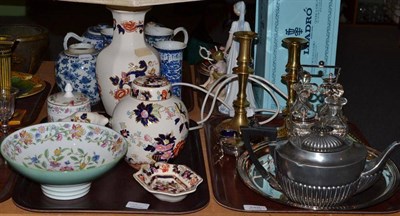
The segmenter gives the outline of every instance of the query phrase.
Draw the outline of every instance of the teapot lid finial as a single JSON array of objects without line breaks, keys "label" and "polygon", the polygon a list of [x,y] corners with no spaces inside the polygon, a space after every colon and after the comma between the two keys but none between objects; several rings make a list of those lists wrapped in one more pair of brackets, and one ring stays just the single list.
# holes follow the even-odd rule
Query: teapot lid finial
[{"label": "teapot lid finial", "polygon": [[342,140],[336,136],[332,135],[328,133],[333,130],[333,128],[329,126],[314,126],[310,129],[314,132],[309,135],[310,136],[305,137],[301,144],[302,148],[309,151],[318,152],[335,152],[341,150],[341,147],[345,145],[344,144]]},{"label": "teapot lid finial", "polygon": [[64,89],[65,92],[64,97],[69,98],[70,98],[74,97],[73,92],[72,94],[73,89],[71,84],[69,83],[67,83]]}]

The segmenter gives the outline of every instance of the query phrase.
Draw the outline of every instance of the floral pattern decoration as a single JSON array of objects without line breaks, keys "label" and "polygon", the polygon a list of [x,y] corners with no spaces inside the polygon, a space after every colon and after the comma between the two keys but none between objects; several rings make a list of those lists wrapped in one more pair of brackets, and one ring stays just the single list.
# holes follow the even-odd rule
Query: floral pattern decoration
[{"label": "floral pattern decoration", "polygon": [[159,121],[159,117],[160,117],[156,111],[153,112],[153,104],[151,103],[146,104],[146,106],[143,102],[139,104],[135,110],[133,110],[135,115],[136,115],[136,119],[135,117],[136,122],[142,122],[140,123],[144,126],[148,126],[150,122],[151,123],[156,123]]},{"label": "floral pattern decoration", "polygon": [[[121,76],[116,75],[109,78],[113,86],[118,87],[115,89],[110,89],[109,95],[113,95],[114,99],[119,100],[130,93],[130,89],[133,79],[141,76],[154,74],[157,72],[156,69],[158,62],[152,61],[139,60],[139,63],[129,63],[128,67],[128,71],[120,71]],[[132,33],[137,33],[142,34],[144,29],[144,21],[142,20],[135,21],[135,20],[124,21],[118,24],[114,18],[113,20],[113,25],[114,31],[117,27],[119,34]]]},{"label": "floral pattern decoration", "polygon": [[141,91],[138,89],[132,88],[131,96],[143,101],[148,101],[152,99],[155,100],[166,100],[170,98],[171,92],[170,90],[166,90],[164,89],[160,91],[157,91],[157,95],[152,95],[150,91]]},{"label": "floral pattern decoration", "polygon": [[[130,90],[129,90],[134,79],[135,78],[139,77],[144,76],[147,74],[155,74],[155,70],[154,68],[155,64],[156,63],[151,61],[147,63],[143,60],[140,60],[138,65],[135,65],[131,64],[128,72],[121,72],[121,76],[116,75],[113,77],[109,78],[113,86],[118,87],[114,90],[111,90],[110,93],[115,99],[119,100],[130,93]],[[153,68],[152,69],[148,71],[148,70],[151,66]],[[131,78],[134,77],[133,79]]]},{"label": "floral pattern decoration", "polygon": [[[140,146],[145,152],[149,152],[147,158],[151,158],[154,162],[162,161],[166,162],[178,155],[183,148],[185,143],[185,140],[178,139],[172,131],[166,133],[153,135],[148,133],[143,134],[140,132],[133,133],[123,126],[119,133],[126,138],[134,145]],[[155,103],[146,103],[141,102],[134,110],[128,112],[128,116],[131,120],[134,117],[135,121],[146,127],[158,124],[163,116],[169,121],[173,121],[174,125],[178,125],[179,133],[183,133],[182,137],[186,137],[189,129],[188,117],[184,111],[182,102],[178,103],[174,103],[174,106],[169,106],[165,107]]]},{"label": "floral pattern decoration", "polygon": [[128,21],[124,21],[120,24],[117,24],[114,19],[113,25],[114,23],[114,29],[117,28],[119,34],[122,34],[134,32],[142,34],[144,29],[144,22],[143,20],[135,21],[132,20]]},{"label": "floral pattern decoration", "polygon": [[[39,155],[29,156],[24,158],[24,166],[28,167],[32,165],[39,169],[55,171],[70,171],[88,169],[93,168],[97,166],[105,163],[104,157],[100,162],[100,156],[93,151],[93,155],[88,155],[83,149],[79,148],[76,151],[72,148],[66,148],[58,147],[52,153],[47,148],[44,153]],[[67,160],[62,160],[66,157],[70,158]]]},{"label": "floral pattern decoration", "polygon": [[187,167],[183,165],[163,163],[157,163],[144,166],[136,173],[134,175],[135,179],[148,190],[151,192],[160,192],[172,194],[178,194],[191,192],[195,191],[197,187],[203,180],[203,179]]}]

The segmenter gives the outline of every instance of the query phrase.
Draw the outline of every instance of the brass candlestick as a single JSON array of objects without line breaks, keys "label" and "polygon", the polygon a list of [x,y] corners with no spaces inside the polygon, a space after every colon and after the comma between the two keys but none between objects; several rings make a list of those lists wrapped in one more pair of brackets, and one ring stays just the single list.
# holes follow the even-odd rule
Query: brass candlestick
[{"label": "brass candlestick", "polygon": [[4,37],[0,36],[0,90],[6,89],[10,89],[11,87],[11,65],[12,53],[15,48],[15,47],[18,42],[14,42],[16,41],[9,38]]},{"label": "brass candlestick", "polygon": [[223,149],[225,153],[238,156],[243,150],[243,143],[239,137],[241,133],[240,132],[240,126],[248,126],[249,121],[247,117],[247,113],[246,108],[249,107],[249,103],[247,100],[246,89],[249,75],[253,73],[253,69],[249,66],[251,62],[251,46],[252,40],[258,35],[254,32],[248,31],[240,31],[234,33],[234,39],[240,43],[239,53],[237,59],[237,67],[233,68],[233,73],[237,74],[238,80],[238,90],[237,99],[233,102],[234,114],[233,118],[225,120],[216,127],[216,134],[221,134],[221,132],[226,132],[233,131],[236,133],[229,133],[231,134],[235,134],[235,137],[232,136],[233,142],[227,142],[222,144]]},{"label": "brass candlestick", "polygon": [[291,128],[290,121],[290,111],[293,104],[296,98],[296,93],[293,87],[294,84],[298,82],[298,76],[302,69],[300,58],[300,53],[301,49],[305,47],[308,42],[306,39],[302,38],[289,37],[282,40],[283,46],[288,49],[288,61],[286,65],[286,74],[282,76],[282,80],[286,83],[288,91],[288,97],[287,101],[286,106],[283,111],[283,115],[285,116],[285,121],[283,126],[278,129],[278,138],[287,137],[287,132],[288,128]]},{"label": "brass candlestick", "polygon": [[292,106],[296,98],[296,93],[294,89],[293,90],[293,85],[298,82],[298,75],[302,68],[300,58],[300,52],[303,47],[309,42],[305,39],[301,38],[296,38],[292,37],[290,38],[286,38],[282,40],[283,44],[288,50],[288,61],[286,65],[286,74],[281,77],[286,84],[288,89],[288,98],[286,106],[284,110],[284,114],[288,114],[290,109]]}]

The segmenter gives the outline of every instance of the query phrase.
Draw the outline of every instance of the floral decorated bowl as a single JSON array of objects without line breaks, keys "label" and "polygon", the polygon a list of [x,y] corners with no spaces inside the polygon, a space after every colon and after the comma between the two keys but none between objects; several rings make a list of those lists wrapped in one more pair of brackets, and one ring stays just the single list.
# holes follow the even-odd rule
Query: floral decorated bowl
[{"label": "floral decorated bowl", "polygon": [[140,170],[136,172],[133,176],[140,184],[142,186],[160,200],[170,202],[178,202],[184,199],[187,195],[196,191],[197,187],[203,180],[202,178],[185,165],[171,164],[162,162],[158,162],[154,164],[143,164]]},{"label": "floral decorated bowl", "polygon": [[41,184],[42,191],[48,197],[59,200],[69,200],[78,198],[87,194],[90,189],[91,182],[108,171],[115,166],[126,153],[127,149],[127,142],[120,134],[109,128],[103,126],[86,123],[72,122],[51,122],[34,125],[24,128],[14,132],[6,137],[1,144],[1,153],[12,168],[28,178]]}]

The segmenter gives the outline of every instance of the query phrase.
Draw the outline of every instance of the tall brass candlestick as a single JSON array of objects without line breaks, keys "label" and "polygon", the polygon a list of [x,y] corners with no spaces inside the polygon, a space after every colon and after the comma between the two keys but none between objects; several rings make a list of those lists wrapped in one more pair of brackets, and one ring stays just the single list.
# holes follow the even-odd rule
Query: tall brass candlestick
[{"label": "tall brass candlestick", "polygon": [[8,44],[0,43],[0,90],[5,89],[10,89],[11,87],[11,61],[12,49],[12,45]]},{"label": "tall brass candlestick", "polygon": [[285,82],[287,86],[288,90],[288,98],[285,110],[284,109],[284,114],[288,114],[288,113],[294,102],[296,98],[296,93],[294,89],[293,90],[293,85],[298,82],[298,75],[302,68],[300,58],[300,53],[301,49],[309,42],[306,39],[302,38],[296,38],[292,37],[290,38],[286,38],[282,40],[283,44],[287,47],[288,51],[288,61],[286,65],[286,74],[282,76],[282,78]]},{"label": "tall brass candlestick", "polygon": [[[225,120],[216,127],[216,134],[220,134],[222,130],[223,131],[235,131],[237,135],[240,135],[240,126],[248,126],[249,121],[247,117],[247,113],[246,108],[249,107],[249,103],[247,100],[246,89],[249,75],[253,73],[253,69],[249,66],[251,62],[251,48],[252,40],[258,35],[254,32],[248,31],[239,31],[234,33],[234,39],[240,43],[239,53],[237,59],[237,67],[233,68],[233,73],[237,74],[238,80],[238,90],[237,99],[233,103],[233,107],[235,112],[233,118]],[[235,142],[231,143],[227,143],[223,146],[224,152],[229,154],[238,155],[243,149],[243,144],[239,137]]]},{"label": "tall brass candlestick", "polygon": [[288,60],[286,66],[286,74],[282,76],[282,80],[286,83],[288,91],[288,97],[285,109],[283,110],[283,114],[285,117],[284,125],[278,129],[278,133],[277,137],[282,138],[287,137],[288,131],[291,127],[290,122],[290,111],[293,104],[296,98],[296,93],[293,87],[294,84],[298,82],[298,77],[299,73],[302,69],[300,58],[301,50],[309,42],[303,38],[290,37],[282,40],[283,45],[288,49]]}]

